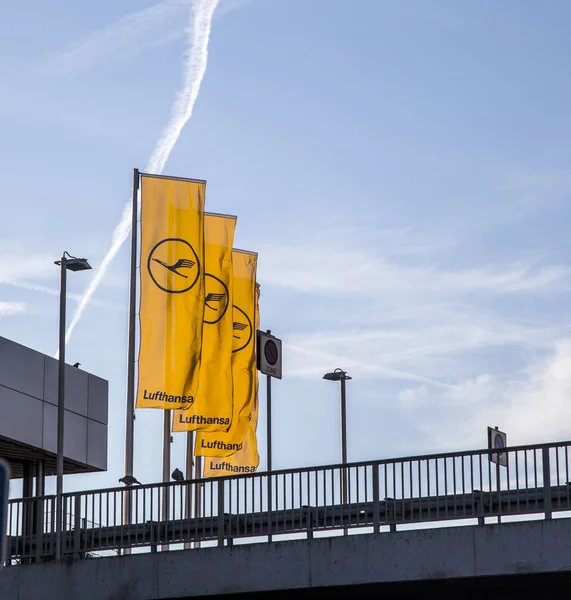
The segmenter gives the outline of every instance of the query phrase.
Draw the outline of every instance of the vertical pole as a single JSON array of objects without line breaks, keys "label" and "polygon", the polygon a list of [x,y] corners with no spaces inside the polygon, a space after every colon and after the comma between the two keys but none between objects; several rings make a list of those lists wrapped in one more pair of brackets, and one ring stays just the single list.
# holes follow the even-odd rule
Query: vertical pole
[{"label": "vertical pole", "polygon": [[128,343],[127,391],[126,412],[125,461],[125,475],[133,475],[134,433],[135,379],[135,346],[137,274],[137,228],[138,206],[139,174],[138,169],[134,169],[132,200],[131,249],[131,262],[129,308]]},{"label": "vertical pole", "polygon": [[[267,470],[268,474],[267,481],[268,481],[267,494],[268,510],[269,524],[268,522],[270,533],[272,529],[271,525],[272,505],[272,477],[271,473],[272,469],[272,435],[271,412],[272,412],[271,405],[271,377],[266,374],[266,385],[267,407]],[[272,541],[271,532],[268,536],[268,542]]]},{"label": "vertical pole", "polygon": [[164,417],[163,428],[163,458],[162,481],[165,482],[170,482],[171,450],[171,410],[163,410]]},{"label": "vertical pole", "polygon": [[[340,380],[341,390],[341,425],[342,463],[343,467],[342,471],[341,492],[342,502],[343,508],[347,503],[347,474],[346,470],[347,460],[347,436],[346,413],[346,382],[344,374]],[[344,530],[344,535],[348,534],[346,527]]]},{"label": "vertical pole", "polygon": [[498,462],[496,464],[496,483],[498,502],[498,523],[501,523],[501,470],[500,472],[501,467],[499,463],[500,457],[499,459],[500,454],[496,454]]},{"label": "vertical pole", "polygon": [[64,253],[61,258],[59,328],[58,382],[57,450],[56,473],[56,560],[61,560],[62,556],[63,492],[64,446],[64,410],[65,388],[65,337],[66,315],[66,258]]},{"label": "vertical pole", "polygon": [[[194,431],[187,431],[186,440],[186,453],[185,476],[186,481],[194,479],[193,471]],[[195,484],[187,484],[185,498],[185,517],[187,521],[188,533],[192,530],[190,526],[190,520],[193,516],[193,508]],[[188,542],[184,544],[184,549],[189,549],[193,547],[192,543]],[[196,527],[194,529],[196,532]]]},{"label": "vertical pole", "polygon": [[45,460],[38,460],[36,463],[36,491],[35,496],[41,496],[45,495]]},{"label": "vertical pole", "polygon": [[550,462],[549,447],[546,446],[542,448],[543,483],[544,499],[544,509],[545,519],[548,520],[552,519],[552,508],[551,485]]},{"label": "vertical pole", "polygon": [[[266,386],[267,408],[267,471],[270,472],[272,471],[272,419],[271,396],[271,376],[266,374]],[[271,330],[267,330],[267,334],[271,334]]]},{"label": "vertical pole", "polygon": [[[164,483],[168,483],[170,479],[171,453],[171,410],[164,410],[163,449],[163,460],[162,479]],[[163,489],[163,520],[165,523],[165,527],[170,518],[169,511],[169,489],[166,485]],[[168,550],[168,545],[162,544],[162,550]]]},{"label": "vertical pole", "polygon": [[[34,504],[34,532],[36,535],[36,560],[39,560],[41,545],[40,541],[42,538],[44,530],[44,501],[36,500]],[[41,497],[45,495],[45,460],[36,460],[36,478],[35,497]]]},{"label": "vertical pole", "polygon": [[[268,484],[267,489],[268,515],[269,519],[268,524],[270,533],[272,530],[271,518],[272,514],[272,478],[271,474],[272,468],[272,417],[271,394],[271,379],[270,375],[266,375],[266,388],[267,410],[266,408],[267,423],[266,427],[267,431],[267,468],[268,476],[267,480]],[[272,541],[271,532],[268,536],[268,542]],[[267,329],[265,333],[271,335],[271,330]]]},{"label": "vertical pole", "polygon": [[[128,335],[127,393],[126,398],[125,460],[124,475],[133,476],[134,466],[134,434],[135,404],[135,346],[136,320],[137,244],[138,193],[139,187],[139,170],[134,168],[133,178],[132,201],[131,248]],[[132,520],[132,494],[126,490],[123,507],[123,525],[130,525]],[[130,554],[130,549],[126,548],[123,554]]]},{"label": "vertical pole", "polygon": [[[198,519],[202,517],[202,509],[201,511],[202,503],[202,484],[195,484],[195,495],[194,499],[195,503],[195,518]],[[198,456],[194,456],[195,466],[195,479],[202,479],[203,475],[202,470],[202,457]],[[195,548],[200,548],[201,544],[201,541],[195,541]],[[213,488],[214,487],[210,486],[210,493],[213,494]]]}]

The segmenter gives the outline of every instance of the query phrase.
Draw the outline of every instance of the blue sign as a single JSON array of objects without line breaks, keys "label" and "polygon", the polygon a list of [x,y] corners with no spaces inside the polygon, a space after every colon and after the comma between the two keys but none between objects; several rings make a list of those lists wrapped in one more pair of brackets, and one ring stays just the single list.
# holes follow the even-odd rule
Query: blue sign
[{"label": "blue sign", "polygon": [[9,491],[10,471],[8,463],[4,460],[0,458],[0,568],[3,566],[6,559],[5,553],[7,522],[7,511]]}]

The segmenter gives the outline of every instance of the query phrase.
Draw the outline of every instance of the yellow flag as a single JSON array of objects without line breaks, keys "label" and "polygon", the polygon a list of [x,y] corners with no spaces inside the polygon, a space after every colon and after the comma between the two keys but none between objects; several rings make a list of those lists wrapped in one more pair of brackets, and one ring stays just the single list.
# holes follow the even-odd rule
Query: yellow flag
[{"label": "yellow flag", "polygon": [[[257,443],[258,401],[258,372],[256,368],[255,373],[255,398],[250,420],[241,448],[231,455],[224,458],[212,457],[208,457],[204,459],[204,477],[213,477],[244,473],[253,473],[257,470],[259,463],[259,457]],[[256,314],[255,327],[257,331],[260,326],[258,301],[260,293],[259,285],[256,283]]]},{"label": "yellow flag", "polygon": [[136,408],[152,408],[171,409],[191,406],[194,402],[198,386],[204,313],[204,220],[205,182],[143,175],[141,181],[141,250],[140,273],[140,340]]},{"label": "yellow flag", "polygon": [[236,217],[231,216],[206,213],[204,218],[205,256],[205,276],[204,319],[201,362],[198,391],[195,402],[187,409],[174,411],[173,431],[227,431],[231,424],[233,405],[233,386],[231,369],[233,317],[231,306],[233,294],[232,249],[236,221]]},{"label": "yellow flag", "polygon": [[233,346],[231,362],[231,369],[233,384],[233,410],[231,427],[227,432],[207,433],[199,432],[196,437],[195,456],[228,456],[241,449],[251,418],[251,414],[255,404],[257,374],[255,356],[255,341],[256,297],[255,286],[257,259],[257,253],[233,250],[232,254],[233,268],[233,329],[232,334]]},{"label": "yellow flag", "polygon": [[206,457],[204,460],[204,477],[216,477],[244,473],[255,473],[259,464],[259,457],[257,449],[257,443],[256,434],[254,426],[249,425],[240,450],[229,456],[221,458],[219,457]]}]

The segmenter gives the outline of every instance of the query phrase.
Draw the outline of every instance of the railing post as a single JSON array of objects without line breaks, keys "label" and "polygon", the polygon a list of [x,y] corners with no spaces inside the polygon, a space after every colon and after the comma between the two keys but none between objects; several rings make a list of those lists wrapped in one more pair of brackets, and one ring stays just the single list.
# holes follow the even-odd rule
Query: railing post
[{"label": "railing post", "polygon": [[313,533],[314,527],[314,519],[313,510],[310,504],[307,507],[307,539],[313,539],[314,535]]},{"label": "railing post", "polygon": [[271,472],[268,472],[268,475],[266,479],[267,483],[267,494],[268,516],[268,543],[272,542],[272,505],[273,501],[272,496],[272,477]]},{"label": "railing post", "polygon": [[552,519],[552,506],[551,489],[550,466],[549,447],[543,447],[542,450],[543,478],[544,502],[544,507],[545,519]]},{"label": "railing post", "polygon": [[223,546],[225,538],[225,526],[224,503],[224,487],[225,479],[217,480],[218,509],[217,524],[218,542],[218,546]]},{"label": "railing post", "polygon": [[374,463],[373,468],[372,476],[373,494],[373,529],[374,533],[380,533],[380,508],[379,485],[379,465]]},{"label": "railing post", "polygon": [[39,562],[42,554],[43,534],[43,501],[41,498],[37,497],[34,502],[35,533],[36,562]]},{"label": "railing post", "polygon": [[81,541],[81,496],[78,492],[74,499],[74,532],[73,555],[74,559],[79,558]]}]

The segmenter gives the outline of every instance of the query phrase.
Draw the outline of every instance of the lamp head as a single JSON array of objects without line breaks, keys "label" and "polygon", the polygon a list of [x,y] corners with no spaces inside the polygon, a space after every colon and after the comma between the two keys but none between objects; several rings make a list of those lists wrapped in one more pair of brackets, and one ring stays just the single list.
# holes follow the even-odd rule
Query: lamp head
[{"label": "lamp head", "polygon": [[348,377],[347,372],[339,368],[336,368],[333,372],[327,373],[323,376],[323,379],[334,381],[349,380],[353,378],[349,376]]},{"label": "lamp head", "polygon": [[83,258],[79,258],[71,256],[68,252],[64,252],[61,260],[55,261],[55,265],[61,266],[63,260],[66,269],[72,271],[80,271],[89,270],[92,268],[89,263],[87,259]]}]

